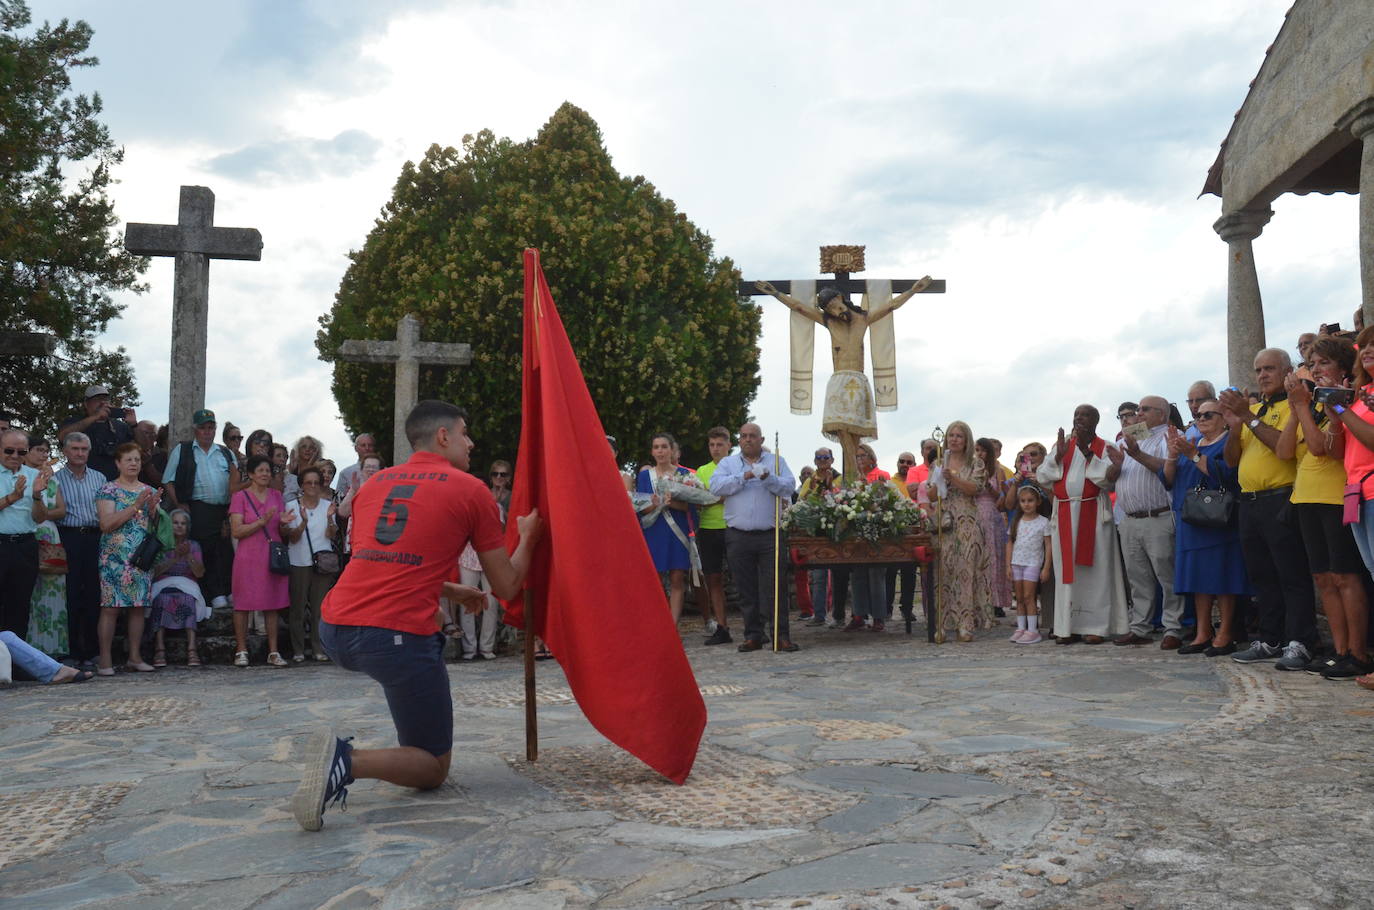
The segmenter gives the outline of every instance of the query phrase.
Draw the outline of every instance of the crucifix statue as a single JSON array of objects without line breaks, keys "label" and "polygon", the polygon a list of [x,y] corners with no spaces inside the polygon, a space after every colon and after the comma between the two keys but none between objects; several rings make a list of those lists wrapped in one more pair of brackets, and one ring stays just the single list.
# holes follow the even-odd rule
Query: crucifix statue
[{"label": "crucifix statue", "polygon": [[396,341],[364,340],[346,340],[340,345],[338,358],[346,362],[395,364],[395,391],[393,445],[393,464],[399,464],[408,459],[412,451],[405,434],[405,420],[418,401],[419,365],[468,365],[472,359],[471,346],[465,343],[419,342],[420,321],[413,315],[407,314],[398,322]]},{"label": "crucifix statue", "polygon": [[[821,246],[821,272],[835,276],[817,293],[815,280],[740,282],[741,297],[764,293],[776,297],[793,311],[791,335],[791,409],[794,413],[811,414],[811,373],[815,323],[824,327],[830,335],[833,369],[825,394],[822,431],[826,437],[841,444],[846,479],[856,477],[858,444],[877,438],[876,410],[896,410],[895,335],[889,315],[917,293],[944,293],[945,281],[924,277],[920,279],[864,280],[850,278],[851,273],[865,270],[863,246]],[[873,352],[876,398],[865,371],[864,338],[868,335]],[[863,306],[855,305],[848,296],[852,292],[863,294]]]},{"label": "crucifix statue", "polygon": [[209,259],[261,260],[263,244],[258,229],[213,227],[215,196],[208,187],[181,186],[177,224],[128,223],[125,235],[125,249],[136,255],[175,257],[169,396],[169,440],[173,443],[191,438],[193,412],[205,407]]}]

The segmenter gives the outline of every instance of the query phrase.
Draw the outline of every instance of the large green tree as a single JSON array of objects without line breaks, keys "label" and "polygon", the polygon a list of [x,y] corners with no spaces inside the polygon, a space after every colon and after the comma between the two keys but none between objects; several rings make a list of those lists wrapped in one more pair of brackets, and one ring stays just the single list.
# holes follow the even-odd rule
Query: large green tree
[{"label": "large green tree", "polygon": [[362,249],[353,252],[330,313],[322,317],[317,345],[324,360],[334,362],[333,390],[346,424],[353,432],[376,431],[379,443],[390,443],[393,406],[393,368],[335,361],[342,340],[394,338],[397,321],[408,312],[420,317],[424,340],[471,343],[475,355],[470,368],[421,368],[420,395],[462,403],[472,413],[476,464],[514,455],[519,438],[523,248],[538,247],[550,287],[607,432],[620,439],[627,459],[646,458],[651,433],[665,429],[703,453],[705,431],[717,423],[738,427],[757,388],[759,310],[736,297],[738,275],[729,259],[715,258],[711,240],[641,177],[624,178],[614,170],[597,125],[585,112],[565,102],[532,140],[520,144],[485,131],[463,139],[463,151],[432,146],[420,163],[406,163],[392,195]]},{"label": "large green tree", "polygon": [[147,262],[126,253],[113,230],[118,222],[107,192],[112,179],[111,168],[123,159],[100,120],[101,98],[71,93],[71,70],[97,65],[97,59],[86,54],[93,31],[86,22],[46,24],[32,30],[29,10],[21,0],[0,0],[0,332],[33,331],[50,333],[58,338],[57,357],[0,356],[0,407],[15,413],[19,426],[48,433],[81,399],[84,385],[102,382],[127,404],[138,403],[132,368],[122,348],[110,351],[99,348],[94,339],[122,309],[109,295],[116,290],[143,291],[138,279]]}]

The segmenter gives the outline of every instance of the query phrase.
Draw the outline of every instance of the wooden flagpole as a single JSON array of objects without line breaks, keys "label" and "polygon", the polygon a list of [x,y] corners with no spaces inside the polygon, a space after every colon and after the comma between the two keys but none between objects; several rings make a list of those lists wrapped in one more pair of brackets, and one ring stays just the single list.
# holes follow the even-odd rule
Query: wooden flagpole
[{"label": "wooden flagpole", "polygon": [[536,761],[538,757],[538,734],[536,710],[535,667],[535,631],[534,600],[532,592],[527,585],[524,594],[524,618],[525,622],[524,655],[525,718],[526,724],[526,760],[532,762]]}]

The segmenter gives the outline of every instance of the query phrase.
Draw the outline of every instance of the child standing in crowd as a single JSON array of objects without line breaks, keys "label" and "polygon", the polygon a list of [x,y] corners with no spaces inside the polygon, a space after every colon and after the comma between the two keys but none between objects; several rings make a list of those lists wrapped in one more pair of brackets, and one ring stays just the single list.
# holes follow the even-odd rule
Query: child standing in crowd
[{"label": "child standing in crowd", "polygon": [[1029,482],[1021,485],[1017,494],[1018,511],[1011,519],[1009,535],[1005,550],[1008,567],[1007,576],[1014,587],[1017,610],[1017,629],[1010,638],[1013,643],[1030,644],[1043,641],[1038,629],[1038,617],[1036,605],[1038,584],[1048,581],[1050,557],[1049,519],[1042,514],[1043,500],[1039,487]]}]

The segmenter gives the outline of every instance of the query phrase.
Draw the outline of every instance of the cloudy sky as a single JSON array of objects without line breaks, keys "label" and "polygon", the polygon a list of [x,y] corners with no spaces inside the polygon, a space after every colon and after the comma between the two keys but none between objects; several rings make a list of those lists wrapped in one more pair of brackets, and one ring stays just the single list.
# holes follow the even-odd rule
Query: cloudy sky
[{"label": "cloudy sky", "polygon": [[[101,65],[80,75],[79,89],[100,91],[113,138],[127,150],[115,196],[121,219],[175,221],[179,184],[209,185],[217,194],[217,224],[261,229],[264,260],[212,264],[208,401],[223,419],[290,438],[311,431],[342,464],[352,455],[313,342],[318,317],[328,310],[350,250],[361,245],[404,162],[484,128],[523,141],[567,99],[597,119],[618,170],[647,177],[752,278],[814,278],[819,244],[866,243],[869,277],[943,277],[948,294],[918,297],[898,313],[900,410],[880,415],[879,460],[890,469],[897,453],[957,417],[1014,448],[1034,437],[1047,442],[1084,399],[1112,414],[1118,401],[1156,392],[1180,403],[1193,378],[1225,379],[1225,247],[1212,230],[1220,200],[1196,194],[1291,0],[1037,0],[652,4],[327,0],[254,0],[208,5],[158,1],[46,0],[31,3],[35,19],[85,18]],[[1284,197],[1255,248],[1271,343],[1288,346],[1320,321],[1348,321],[1359,300],[1355,197]],[[148,417],[165,418],[173,266],[161,258],[104,340],[130,349]],[[795,464],[819,442],[819,418],[787,413],[786,310],[764,301],[762,384],[752,411]],[[819,347],[817,384],[830,372]]]}]

